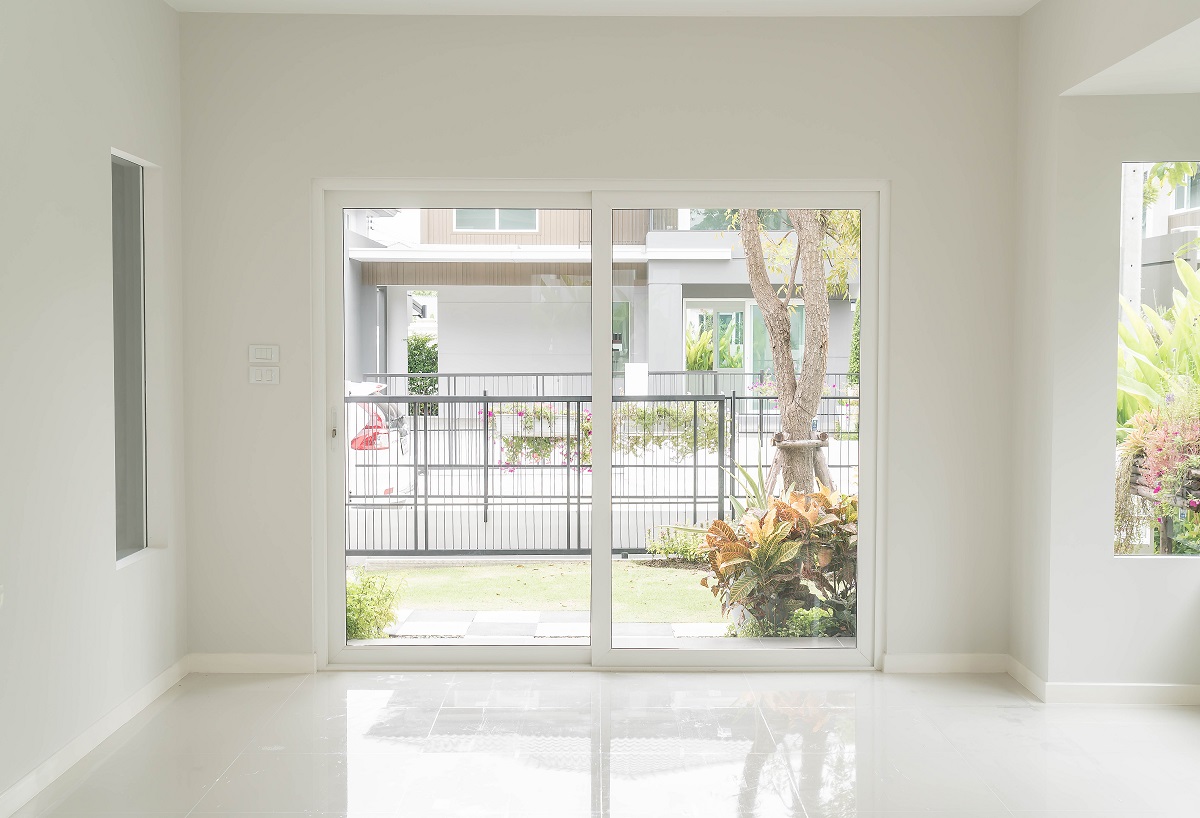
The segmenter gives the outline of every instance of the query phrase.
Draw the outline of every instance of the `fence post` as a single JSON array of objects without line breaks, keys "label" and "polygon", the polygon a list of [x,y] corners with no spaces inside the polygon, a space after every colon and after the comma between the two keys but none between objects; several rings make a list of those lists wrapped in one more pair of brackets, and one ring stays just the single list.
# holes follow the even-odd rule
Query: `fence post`
[{"label": "fence post", "polygon": [[583,425],[582,402],[579,401],[576,408],[577,425],[576,496],[576,549],[582,549],[582,485],[583,463],[582,457],[583,451]]},{"label": "fence post", "polygon": [[692,450],[693,462],[693,516],[692,521],[693,525],[698,523],[699,466],[698,435],[698,400],[693,400],[693,446]]},{"label": "fence post", "polygon": [[482,463],[483,520],[486,524],[489,520],[489,474],[490,452],[490,422],[491,418],[487,398],[488,392],[485,388],[482,392],[484,398],[482,403],[483,411],[483,446]]},{"label": "fence post", "polygon": [[429,498],[431,491],[431,476],[429,446],[429,414],[422,414],[424,439],[423,447],[425,455],[424,473],[425,479],[424,506],[424,530],[423,534],[425,550],[429,550]]},{"label": "fence post", "polygon": [[[571,406],[570,401],[564,401],[565,413],[566,446],[564,452],[564,473],[566,494],[565,525],[565,532],[564,549],[569,550],[571,546],[571,503],[572,497],[570,467],[571,414]],[[550,431],[553,436],[554,430],[554,422],[552,419]]]},{"label": "fence post", "polygon": [[[725,520],[725,462],[726,458],[725,429],[726,416],[725,407],[725,401],[721,400],[718,404],[718,468],[717,472],[718,492],[718,508],[717,519]],[[736,390],[733,390],[730,400],[734,420],[736,424]],[[732,445],[736,445],[736,437],[731,440],[730,455],[730,462],[732,462]]]}]

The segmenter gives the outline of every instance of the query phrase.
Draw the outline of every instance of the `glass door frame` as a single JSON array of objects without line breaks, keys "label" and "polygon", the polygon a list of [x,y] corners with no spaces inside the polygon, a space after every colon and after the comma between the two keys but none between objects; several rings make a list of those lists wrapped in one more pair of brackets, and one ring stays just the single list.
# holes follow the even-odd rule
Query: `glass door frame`
[{"label": "glass door frame", "polygon": [[[312,330],[313,336],[312,400],[314,645],[318,669],[497,668],[755,670],[866,670],[882,667],[882,557],[884,445],[881,420],[885,415],[885,352],[878,340],[886,333],[886,278],[884,274],[889,185],[882,180],[710,182],[646,182],[561,180],[324,179],[313,182]],[[346,646],[344,637],[345,599],[343,424],[343,209],[489,207],[590,209],[592,213],[591,337],[593,438],[592,508],[612,508],[612,472],[612,215],[614,210],[676,208],[681,204],[709,208],[752,206],[811,209],[856,209],[861,211],[860,284],[864,305],[861,322],[860,507],[857,647],[820,649],[616,648],[612,646],[612,571],[610,514],[592,513],[590,644],[529,646],[388,645]]]}]

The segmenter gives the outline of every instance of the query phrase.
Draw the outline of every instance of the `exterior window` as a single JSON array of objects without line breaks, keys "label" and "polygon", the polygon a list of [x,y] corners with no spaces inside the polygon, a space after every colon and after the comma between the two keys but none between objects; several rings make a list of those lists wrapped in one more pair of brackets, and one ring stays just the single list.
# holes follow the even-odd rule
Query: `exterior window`
[{"label": "exterior window", "polygon": [[528,232],[536,232],[538,228],[538,211],[534,209],[455,209],[454,214],[454,230],[459,231]]},{"label": "exterior window", "polygon": [[1176,188],[1172,204],[1174,211],[1181,211],[1200,207],[1200,173],[1189,178],[1186,183]]},{"label": "exterior window", "polygon": [[111,159],[112,185],[113,299],[115,432],[116,556],[118,560],[144,549],[147,542],[144,327],[143,167],[113,155]]}]

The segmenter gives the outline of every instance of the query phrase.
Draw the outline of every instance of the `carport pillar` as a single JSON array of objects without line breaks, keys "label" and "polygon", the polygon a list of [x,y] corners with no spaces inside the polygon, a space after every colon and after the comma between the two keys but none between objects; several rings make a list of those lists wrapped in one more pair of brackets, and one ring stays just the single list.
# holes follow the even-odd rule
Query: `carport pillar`
[{"label": "carport pillar", "polygon": [[682,371],[685,367],[684,348],[684,322],[683,289],[681,284],[661,283],[650,283],[647,288],[649,317],[648,360],[650,372]]}]

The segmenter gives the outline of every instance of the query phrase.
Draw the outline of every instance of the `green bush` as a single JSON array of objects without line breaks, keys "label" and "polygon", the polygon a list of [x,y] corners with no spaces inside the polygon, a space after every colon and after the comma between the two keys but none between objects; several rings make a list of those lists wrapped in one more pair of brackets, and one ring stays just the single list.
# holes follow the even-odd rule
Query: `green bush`
[{"label": "green bush", "polygon": [[814,607],[809,609],[796,609],[786,621],[776,627],[756,620],[751,620],[744,624],[741,629],[732,635],[747,637],[798,638],[830,635],[837,632],[833,612],[825,608]]},{"label": "green bush", "polygon": [[858,385],[860,376],[860,324],[861,304],[856,302],[855,306],[849,362],[848,367],[849,371],[848,379],[849,385]]},{"label": "green bush", "polygon": [[394,610],[399,598],[399,587],[390,585],[385,575],[369,573],[361,567],[356,570],[354,579],[347,582],[346,595],[346,639],[369,639],[385,637],[384,628],[391,624],[395,616]]},{"label": "green bush", "polygon": [[647,551],[651,554],[689,562],[702,563],[707,559],[704,543],[704,530],[698,530],[684,525],[660,526],[655,533],[653,529],[647,533]]},{"label": "green bush", "polygon": [[[438,343],[436,337],[426,334],[414,334],[407,338],[408,364],[408,373],[438,373],[439,362]],[[408,377],[408,394],[421,395],[434,395],[438,393],[438,377]],[[439,413],[437,404],[410,404],[410,414],[434,415]]]}]

